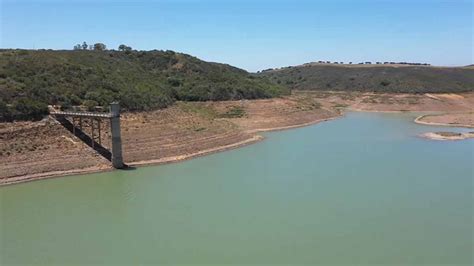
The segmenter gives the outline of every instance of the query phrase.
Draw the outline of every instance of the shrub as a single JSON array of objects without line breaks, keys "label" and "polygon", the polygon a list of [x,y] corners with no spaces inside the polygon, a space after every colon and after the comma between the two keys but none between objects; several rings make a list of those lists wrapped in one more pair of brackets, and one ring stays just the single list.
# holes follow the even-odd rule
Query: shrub
[{"label": "shrub", "polygon": [[232,106],[231,108],[224,113],[220,115],[219,116],[219,117],[224,118],[240,118],[245,116],[245,110],[243,107],[239,106]]},{"label": "shrub", "polygon": [[98,106],[98,102],[97,102],[93,100],[85,100],[83,103],[83,104],[87,109],[89,111],[94,111],[96,106]]},{"label": "shrub", "polygon": [[48,108],[46,104],[36,100],[27,98],[21,98],[13,103],[11,110],[11,120],[37,120],[41,119],[48,114]]},{"label": "shrub", "polygon": [[11,116],[11,112],[6,103],[1,100],[0,101],[0,121],[11,121],[12,117]]}]

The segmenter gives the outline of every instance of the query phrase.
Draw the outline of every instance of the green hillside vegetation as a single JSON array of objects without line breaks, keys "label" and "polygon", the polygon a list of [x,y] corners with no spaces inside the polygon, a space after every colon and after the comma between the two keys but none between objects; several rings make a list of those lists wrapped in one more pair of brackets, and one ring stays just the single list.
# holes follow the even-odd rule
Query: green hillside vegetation
[{"label": "green hillside vegetation", "polygon": [[287,86],[291,89],[304,90],[361,91],[386,92],[414,93],[439,92],[461,92],[474,91],[474,69],[466,67],[452,68],[447,68],[424,66],[408,66],[354,65],[350,66],[346,65],[341,66],[310,64],[299,66],[291,67],[275,70],[269,70],[259,73],[258,76],[269,78],[273,83]]},{"label": "green hillside vegetation", "polygon": [[264,78],[254,76],[243,70],[223,64],[205,62],[189,55],[167,51],[132,51],[126,47],[120,51],[82,50],[64,51],[42,50],[0,50],[0,121],[40,119],[47,113],[47,104],[60,105],[66,109],[72,106],[83,105],[91,109],[96,106],[106,106],[113,101],[119,101],[123,109],[130,111],[142,111],[163,108],[178,100],[187,101],[226,100],[265,98],[278,96],[289,92],[285,87],[270,82]]}]

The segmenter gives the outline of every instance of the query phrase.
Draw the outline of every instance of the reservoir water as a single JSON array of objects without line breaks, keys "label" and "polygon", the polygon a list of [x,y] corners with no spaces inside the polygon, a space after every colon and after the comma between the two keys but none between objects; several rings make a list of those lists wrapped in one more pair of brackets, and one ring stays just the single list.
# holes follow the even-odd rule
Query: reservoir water
[{"label": "reservoir water", "polygon": [[466,131],[413,124],[414,114],[349,113],[346,117],[308,127],[265,134],[266,140],[250,146],[174,164],[138,168],[130,171],[119,171],[51,179],[0,188],[0,265],[115,265],[236,263],[241,264],[385,264],[402,265],[425,264],[473,265],[474,140],[448,142],[427,140],[416,136],[421,133],[435,131]]}]

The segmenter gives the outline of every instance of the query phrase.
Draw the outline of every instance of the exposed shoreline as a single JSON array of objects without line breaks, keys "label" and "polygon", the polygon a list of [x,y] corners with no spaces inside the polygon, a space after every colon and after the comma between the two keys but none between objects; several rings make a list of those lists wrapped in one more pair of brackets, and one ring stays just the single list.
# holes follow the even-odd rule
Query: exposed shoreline
[{"label": "exposed shoreline", "polygon": [[[473,125],[461,124],[451,124],[447,123],[431,122],[422,121],[422,119],[427,117],[430,116],[435,116],[437,115],[429,114],[424,114],[426,115],[421,115],[417,117],[414,121],[415,123],[425,125],[434,126],[453,127],[473,128],[474,128],[474,126]],[[440,115],[439,113],[438,116]]]},{"label": "exposed shoreline", "polygon": [[286,130],[299,128],[314,125],[323,122],[331,121],[340,118],[344,116],[344,113],[343,113],[330,118],[320,119],[318,119],[314,121],[295,125],[278,127],[268,128],[249,130],[248,133],[271,132],[272,131],[281,131]]},{"label": "exposed shoreline", "polygon": [[138,166],[142,166],[159,165],[166,164],[175,163],[187,160],[216,153],[230,150],[235,149],[256,143],[257,142],[264,140],[264,137],[260,135],[254,135],[254,136],[246,140],[231,144],[200,151],[194,153],[162,158],[160,159],[155,159],[139,161],[129,163],[128,165],[132,167]]},{"label": "exposed shoreline", "polygon": [[[250,138],[242,141],[205,150],[199,151],[194,153],[156,159],[137,161],[128,163],[128,165],[133,167],[138,166],[146,166],[167,164],[171,163],[175,163],[187,160],[220,152],[222,152],[247,146],[264,140],[266,138],[264,136],[256,134]],[[310,122],[297,125],[288,126],[271,128],[267,128],[251,130],[246,133],[254,133],[276,131],[280,131],[299,128],[309,126],[339,118],[341,116],[337,116],[337,117],[325,119],[320,119]]]},{"label": "exposed shoreline", "polygon": [[[130,167],[159,165],[175,163],[188,160],[207,155],[239,148],[265,140],[265,137],[261,135],[256,134],[245,140],[234,143],[200,151],[194,153],[156,159],[127,162],[127,165]],[[77,175],[97,173],[113,171],[124,171],[122,170],[116,170],[112,168],[91,167],[91,168],[78,169],[63,171],[55,171],[14,177],[8,178],[7,182],[0,183],[0,187],[5,186],[48,179]],[[278,127],[249,130],[248,133],[254,133],[276,131],[280,131],[304,127],[314,125],[323,122],[329,121],[340,118],[342,114],[331,118],[319,119],[305,123],[295,125]]]},{"label": "exposed shoreline", "polygon": [[[420,116],[415,119],[415,123],[433,126],[468,127],[472,128],[474,125],[458,124],[462,121],[472,122],[470,117],[474,100],[474,92],[456,96],[441,94],[429,95],[391,94],[321,92],[300,92],[288,97],[274,99],[216,102],[184,103],[159,111],[137,114],[125,114],[123,118],[123,136],[125,148],[125,161],[130,167],[173,163],[257,143],[264,139],[258,132],[278,131],[308,126],[342,117],[347,112],[377,112],[392,113],[415,112],[432,112],[441,113],[442,119],[453,123],[443,123],[420,121],[434,114]],[[58,177],[112,171],[110,164],[81,142],[76,140],[57,125],[45,122],[24,122],[16,124],[0,124],[0,186]],[[224,114],[236,106],[244,110],[244,117],[220,118],[219,113]],[[35,150],[25,148],[18,153],[17,147],[35,147],[41,145]]]},{"label": "exposed shoreline", "polygon": [[35,174],[21,176],[17,176],[8,178],[7,182],[0,183],[0,187],[5,186],[13,185],[23,183],[37,181],[46,179],[50,179],[77,175],[88,174],[103,172],[113,171],[113,168],[108,168],[92,167],[90,168],[76,169],[64,171],[57,171],[47,172]]}]

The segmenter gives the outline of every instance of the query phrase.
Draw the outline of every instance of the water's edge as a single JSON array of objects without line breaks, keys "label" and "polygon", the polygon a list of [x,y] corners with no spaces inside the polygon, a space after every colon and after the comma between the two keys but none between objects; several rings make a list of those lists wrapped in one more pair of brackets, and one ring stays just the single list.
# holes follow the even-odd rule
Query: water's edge
[{"label": "water's edge", "polygon": [[[264,136],[257,134],[259,133],[280,131],[293,129],[310,126],[324,122],[331,121],[336,119],[343,118],[348,114],[353,112],[362,113],[392,113],[417,114],[423,113],[422,115],[418,115],[412,122],[422,125],[435,127],[439,126],[443,127],[472,128],[466,125],[456,125],[437,123],[433,123],[420,121],[423,117],[438,112],[417,112],[395,111],[366,111],[354,109],[349,109],[349,110],[333,117],[324,119],[318,119],[313,121],[295,125],[271,128],[265,128],[253,130],[246,132],[256,134],[251,137],[242,141],[195,152],[196,153],[186,154],[170,157],[132,162],[128,162],[127,165],[132,168],[136,167],[147,166],[161,165],[180,162],[216,153],[223,152],[247,146],[265,140]],[[55,171],[22,176],[12,177],[2,183],[0,181],[0,187],[48,179],[80,175],[114,171],[118,169],[111,168],[92,167],[90,168],[76,169],[64,171]]]},{"label": "water's edge", "polygon": [[[265,128],[248,131],[247,133],[254,133],[255,135],[245,140],[238,142],[203,150],[193,153],[164,158],[133,162],[126,162],[127,166],[131,168],[142,166],[164,165],[165,164],[177,163],[188,160],[221,152],[227,151],[244,147],[264,140],[265,137],[256,133],[280,131],[294,129],[309,126],[328,121],[341,118],[345,116],[345,113],[330,118],[320,119],[305,123],[295,125],[271,128]],[[48,179],[72,176],[98,173],[116,171],[124,171],[119,169],[95,167],[90,168],[76,169],[73,170],[48,172],[22,176],[18,176],[9,178],[4,182],[0,183],[0,187]]]}]

